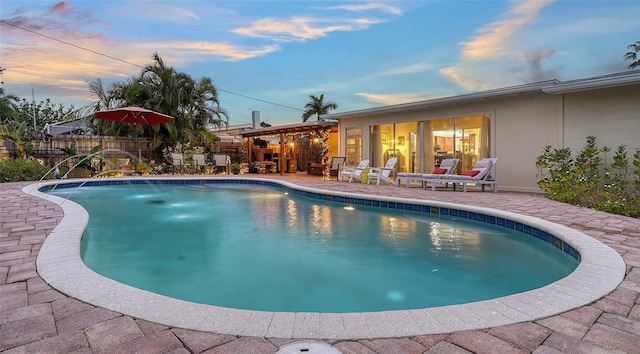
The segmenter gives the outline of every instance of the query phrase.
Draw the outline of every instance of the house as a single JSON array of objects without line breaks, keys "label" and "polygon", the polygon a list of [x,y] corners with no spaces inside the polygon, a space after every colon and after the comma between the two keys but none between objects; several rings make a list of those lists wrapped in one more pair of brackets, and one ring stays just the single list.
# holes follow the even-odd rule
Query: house
[{"label": "house", "polygon": [[586,136],[596,136],[598,145],[614,148],[624,144],[631,153],[640,147],[640,69],[603,76],[567,81],[552,80],[424,101],[324,115],[323,119],[338,120],[338,155],[347,156],[347,165],[355,165],[362,159],[370,159],[373,166],[382,166],[389,157],[397,156],[399,171],[430,173],[445,157],[461,158],[460,171],[471,168],[477,160],[487,156],[500,159],[492,174],[499,182],[501,190],[528,192],[539,192],[536,182],[536,159],[548,144],[555,148],[568,147],[577,152],[585,146]]}]

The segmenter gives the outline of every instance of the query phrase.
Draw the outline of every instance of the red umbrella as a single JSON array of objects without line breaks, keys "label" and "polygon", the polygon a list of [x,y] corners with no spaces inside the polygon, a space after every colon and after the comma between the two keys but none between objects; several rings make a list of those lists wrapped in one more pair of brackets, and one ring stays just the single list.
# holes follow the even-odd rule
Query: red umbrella
[{"label": "red umbrella", "polygon": [[[94,112],[98,119],[129,123],[146,125],[159,124],[163,124],[172,121],[173,117],[157,112],[139,107],[127,107],[117,108]],[[133,129],[136,133],[134,138],[139,161],[141,160],[141,155],[137,142],[137,127]]]}]

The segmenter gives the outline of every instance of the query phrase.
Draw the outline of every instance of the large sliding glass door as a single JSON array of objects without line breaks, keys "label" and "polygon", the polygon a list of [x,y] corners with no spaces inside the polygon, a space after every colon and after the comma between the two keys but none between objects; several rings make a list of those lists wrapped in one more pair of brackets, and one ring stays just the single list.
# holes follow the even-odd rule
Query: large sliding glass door
[{"label": "large sliding glass door", "polygon": [[393,123],[370,126],[370,143],[369,147],[371,166],[383,166],[390,157],[398,157],[397,171],[404,172],[429,173],[439,166],[442,160],[446,158],[454,158],[461,159],[457,173],[471,169],[478,160],[484,157],[490,157],[490,115],[476,115],[469,116],[424,120],[426,121]]},{"label": "large sliding glass door", "polygon": [[472,169],[476,162],[480,159],[486,157],[490,157],[489,120],[489,115],[481,115],[477,116],[469,116],[446,119],[440,119],[432,120],[434,149],[434,167],[437,167],[444,158],[456,158],[460,160],[458,167],[458,172]]},{"label": "large sliding glass door", "polygon": [[415,172],[417,169],[418,144],[418,122],[387,124],[371,126],[370,133],[370,144],[371,162],[372,166],[379,167],[384,166],[389,158],[394,157],[398,159],[396,169],[400,172]]}]

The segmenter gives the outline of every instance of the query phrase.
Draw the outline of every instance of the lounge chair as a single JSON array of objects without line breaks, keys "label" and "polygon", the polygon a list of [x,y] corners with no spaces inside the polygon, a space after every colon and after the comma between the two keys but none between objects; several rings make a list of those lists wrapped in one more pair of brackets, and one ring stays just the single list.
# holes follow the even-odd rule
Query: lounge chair
[{"label": "lounge chair", "polygon": [[417,173],[402,172],[397,174],[397,180],[398,186],[401,186],[401,180],[406,180],[406,187],[409,188],[411,181],[416,181],[420,182],[423,188],[425,188],[425,179],[437,178],[441,175],[450,175],[455,173],[458,164],[461,159],[443,159],[441,162],[439,167],[429,174]]},{"label": "lounge chair", "polygon": [[387,160],[387,162],[384,167],[373,167],[369,169],[367,184],[370,184],[371,180],[375,180],[377,185],[382,181],[389,184],[393,184],[394,182],[390,177],[391,173],[395,171],[397,162],[397,157],[392,157]]},{"label": "lounge chair", "polygon": [[346,160],[346,157],[333,157],[332,160],[331,164],[329,168],[329,176],[336,176],[336,180],[339,180],[339,173]]},{"label": "lounge chair", "polygon": [[426,183],[431,183],[431,188],[434,192],[437,183],[452,183],[455,191],[456,185],[461,184],[463,187],[463,192],[467,192],[467,184],[473,184],[481,186],[484,192],[485,185],[491,185],[493,190],[496,193],[498,188],[497,181],[490,175],[497,162],[498,158],[484,158],[477,162],[472,170],[465,171],[460,175],[444,175],[434,176],[431,178],[427,178],[423,181]]},{"label": "lounge chair", "polygon": [[214,154],[213,157],[214,157],[215,167],[216,173],[223,172],[224,172],[229,175],[231,161],[229,156],[225,154]]},{"label": "lounge chair", "polygon": [[354,180],[359,181],[361,180],[363,172],[368,169],[370,161],[368,160],[362,160],[356,167],[344,166],[341,171],[340,177],[341,181],[348,177],[348,181],[351,182]]}]

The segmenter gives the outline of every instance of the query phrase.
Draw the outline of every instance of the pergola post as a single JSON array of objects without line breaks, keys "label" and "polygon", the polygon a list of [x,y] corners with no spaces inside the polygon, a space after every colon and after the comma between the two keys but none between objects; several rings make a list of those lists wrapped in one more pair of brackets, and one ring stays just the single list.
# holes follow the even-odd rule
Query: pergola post
[{"label": "pergola post", "polygon": [[252,169],[252,151],[253,149],[252,144],[251,137],[247,137],[247,144],[248,148],[247,151],[248,157],[247,155],[248,167],[248,168],[249,173]]},{"label": "pergola post", "polygon": [[285,134],[281,132],[280,137],[280,151],[278,164],[279,164],[280,175],[284,175],[284,172],[286,168],[286,164],[287,162],[285,158],[284,148],[285,146],[284,140]]}]

